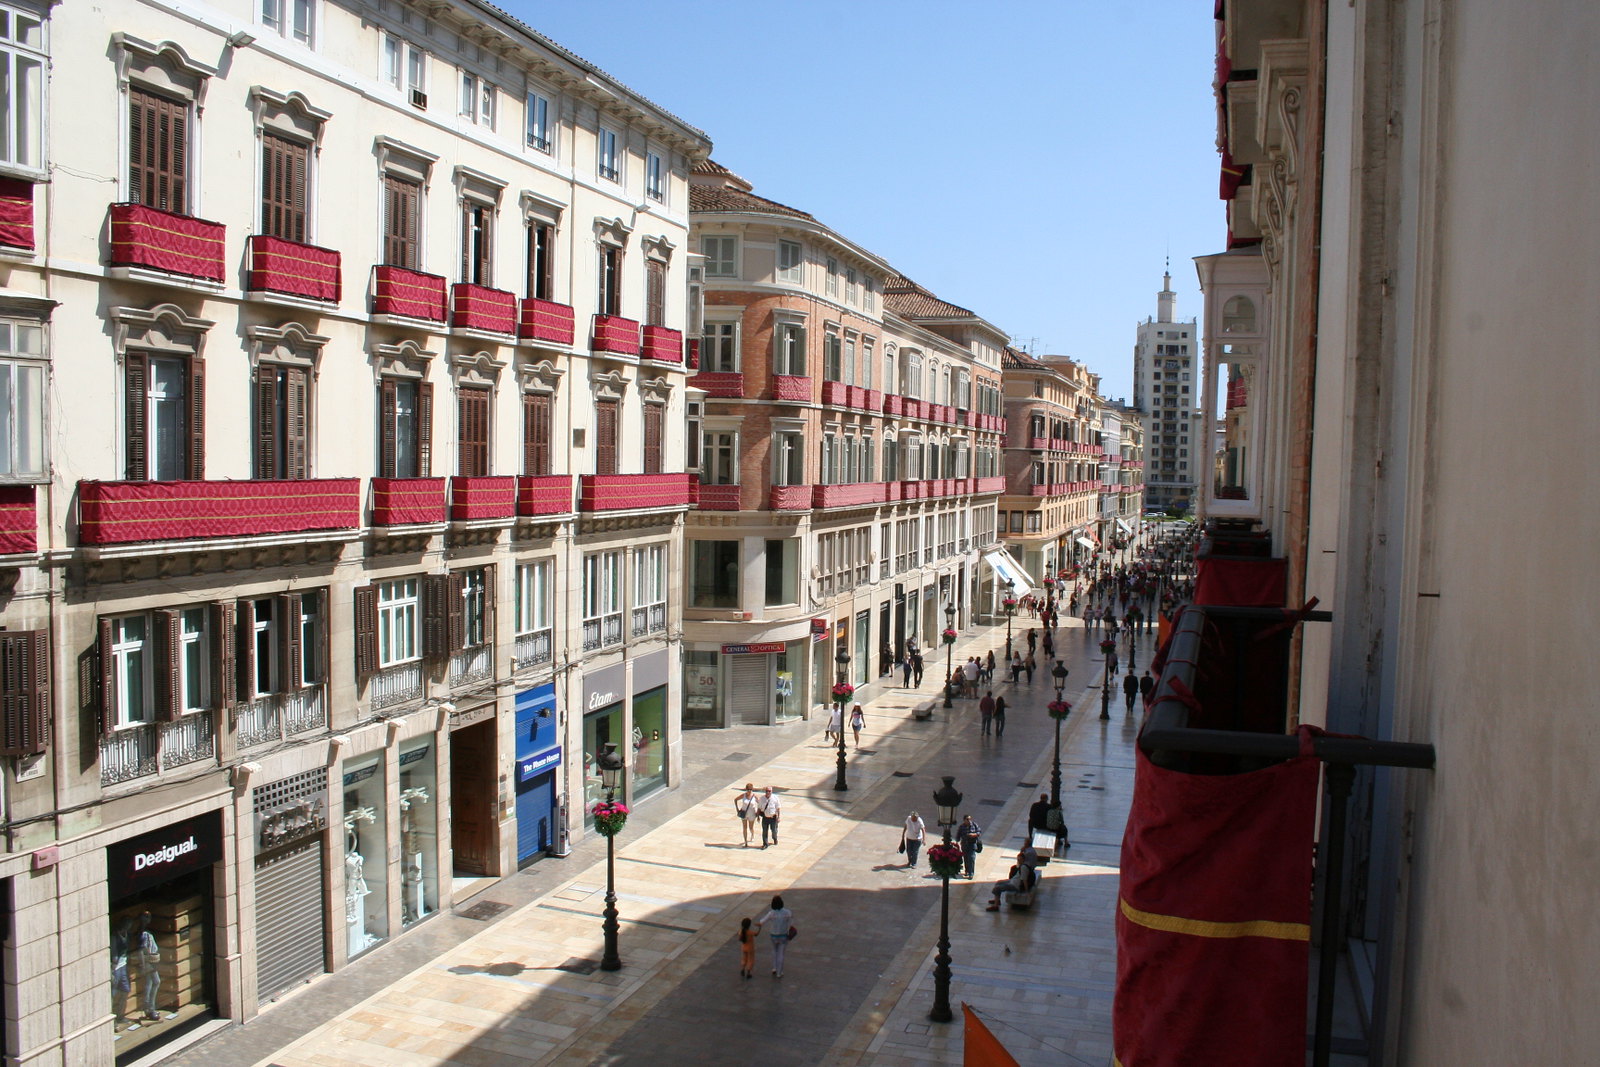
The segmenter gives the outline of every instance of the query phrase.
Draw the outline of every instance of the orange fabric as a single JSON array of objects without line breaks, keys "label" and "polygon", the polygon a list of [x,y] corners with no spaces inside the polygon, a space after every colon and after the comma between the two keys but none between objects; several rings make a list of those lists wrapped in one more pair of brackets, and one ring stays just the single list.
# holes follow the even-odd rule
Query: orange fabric
[{"label": "orange fabric", "polygon": [[962,1010],[965,1024],[964,1028],[963,1067],[1019,1067],[1018,1061],[1012,1056],[965,1002],[962,1003]]}]

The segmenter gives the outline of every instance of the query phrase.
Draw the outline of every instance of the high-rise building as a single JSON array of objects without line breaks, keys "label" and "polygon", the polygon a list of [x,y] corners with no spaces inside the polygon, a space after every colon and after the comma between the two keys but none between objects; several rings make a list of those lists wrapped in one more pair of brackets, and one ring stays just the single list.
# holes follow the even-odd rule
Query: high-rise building
[{"label": "high-rise building", "polygon": [[1175,316],[1175,293],[1171,290],[1170,272],[1165,273],[1156,316],[1139,323],[1134,354],[1134,406],[1144,427],[1145,506],[1158,509],[1173,505],[1187,507],[1193,499],[1199,470],[1209,467],[1210,451],[1197,435],[1198,380],[1195,371],[1198,334],[1195,318],[1180,322]]}]

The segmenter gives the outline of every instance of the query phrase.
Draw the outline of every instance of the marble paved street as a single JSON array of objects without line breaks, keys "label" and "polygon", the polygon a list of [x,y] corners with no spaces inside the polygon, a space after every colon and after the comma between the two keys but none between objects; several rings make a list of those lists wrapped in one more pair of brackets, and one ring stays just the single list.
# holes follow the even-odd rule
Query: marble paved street
[{"label": "marble paved street", "polygon": [[[1069,619],[1058,633],[1075,712],[1061,730],[1063,793],[1073,848],[1043,869],[1043,884],[1032,911],[984,911],[990,884],[1005,875],[1021,842],[1028,804],[1049,787],[1053,724],[1043,709],[1053,692],[1042,670],[1031,684],[995,686],[1012,707],[1004,737],[981,737],[975,701],[963,700],[928,723],[913,720],[911,706],[934,695],[944,659],[932,660],[921,691],[893,690],[869,707],[862,748],[849,751],[849,792],[834,790],[835,753],[816,723],[688,733],[685,787],[642,808],[619,838],[616,864],[623,970],[597,971],[605,877],[604,849],[589,842],[566,860],[546,860],[438,918],[426,948],[405,946],[426,928],[283,1001],[255,1021],[181,1054],[177,1064],[345,1065],[726,1063],[911,1065],[961,1062],[960,1002],[970,1002],[1022,1064],[1109,1064],[1116,864],[1131,787],[1133,727],[1117,694],[1109,723],[1098,720],[1101,665],[1095,641]],[[940,892],[925,866],[908,870],[896,850],[904,816],[916,809],[936,833],[932,793],[949,773],[986,836],[976,878],[951,882],[952,998],[957,1023],[929,1023]],[[799,927],[782,980],[770,976],[770,943],[763,936],[754,980],[739,979],[735,933],[741,916],[758,916],[774,893],[783,893]],[[743,848],[731,800],[746,780],[776,788],[784,803],[780,844],[767,850]],[[1004,645],[1004,626],[964,635],[955,661]],[[461,908],[486,899],[514,906],[487,928],[459,917]],[[1031,621],[1016,621],[1018,645]]]}]

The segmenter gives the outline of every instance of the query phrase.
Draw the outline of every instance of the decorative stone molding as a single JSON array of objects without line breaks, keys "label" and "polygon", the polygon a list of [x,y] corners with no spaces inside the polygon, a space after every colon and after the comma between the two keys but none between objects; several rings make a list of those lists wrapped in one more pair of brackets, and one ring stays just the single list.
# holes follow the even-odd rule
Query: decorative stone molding
[{"label": "decorative stone molding", "polygon": [[409,339],[395,344],[380,343],[373,345],[371,352],[375,380],[388,376],[415,378],[426,378],[429,365],[437,353],[423,349],[414,341]]},{"label": "decorative stone molding", "polygon": [[519,386],[523,392],[545,392],[552,393],[557,390],[561,377],[566,373],[565,369],[557,366],[549,358],[535,361],[529,360],[519,361],[516,370]]}]

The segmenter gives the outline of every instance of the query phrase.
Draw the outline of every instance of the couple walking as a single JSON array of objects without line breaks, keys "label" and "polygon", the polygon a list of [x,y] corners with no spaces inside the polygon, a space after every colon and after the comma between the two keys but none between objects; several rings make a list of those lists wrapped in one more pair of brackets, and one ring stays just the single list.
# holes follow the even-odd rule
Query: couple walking
[{"label": "couple walking", "polygon": [[783,978],[786,950],[789,944],[798,934],[798,927],[793,923],[791,910],[786,907],[781,896],[773,896],[768,910],[755,920],[747,917],[741,920],[741,928],[738,935],[741,957],[741,978],[752,978],[754,970],[756,938],[763,928],[771,927],[769,931],[773,953],[772,975],[776,978]]},{"label": "couple walking", "polygon": [[778,797],[768,785],[761,794],[757,794],[752,783],[747,783],[744,791],[734,801],[735,810],[741,824],[744,847],[750,847],[754,838],[755,826],[759,819],[761,827],[762,849],[767,848],[769,842],[775,846],[778,842],[778,829],[781,812],[781,805]]}]

